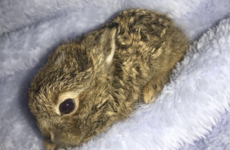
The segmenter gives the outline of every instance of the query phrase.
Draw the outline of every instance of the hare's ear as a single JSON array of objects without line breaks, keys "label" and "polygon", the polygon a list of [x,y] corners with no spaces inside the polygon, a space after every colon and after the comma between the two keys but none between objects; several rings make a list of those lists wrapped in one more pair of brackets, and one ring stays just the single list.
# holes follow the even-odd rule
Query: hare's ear
[{"label": "hare's ear", "polygon": [[106,31],[105,32],[103,39],[102,37],[103,41],[100,41],[103,43],[103,47],[105,55],[105,62],[107,66],[111,66],[109,65],[111,64],[115,53],[116,47],[116,39],[118,27],[118,23],[113,23],[108,26]]}]

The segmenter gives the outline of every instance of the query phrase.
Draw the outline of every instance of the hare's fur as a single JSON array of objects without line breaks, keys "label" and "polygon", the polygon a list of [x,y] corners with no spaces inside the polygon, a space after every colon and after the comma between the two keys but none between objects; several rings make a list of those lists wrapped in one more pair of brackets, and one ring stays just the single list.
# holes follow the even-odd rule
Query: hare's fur
[{"label": "hare's fur", "polygon": [[[123,12],[111,22],[99,29],[88,34],[77,42],[73,42],[61,45],[50,57],[47,63],[38,73],[32,82],[29,93],[30,97],[29,106],[45,139],[46,150],[52,150],[61,147],[71,147],[78,146],[104,131],[115,122],[128,117],[132,112],[139,99],[142,99],[146,103],[153,101],[161,91],[165,83],[169,81],[170,74],[177,62],[182,60],[184,55],[188,49],[189,43],[186,37],[167,15],[161,14],[153,11],[140,9],[131,9]],[[75,100],[76,106],[74,111],[66,115],[62,115],[59,110],[59,104],[67,98],[71,98]]]}]

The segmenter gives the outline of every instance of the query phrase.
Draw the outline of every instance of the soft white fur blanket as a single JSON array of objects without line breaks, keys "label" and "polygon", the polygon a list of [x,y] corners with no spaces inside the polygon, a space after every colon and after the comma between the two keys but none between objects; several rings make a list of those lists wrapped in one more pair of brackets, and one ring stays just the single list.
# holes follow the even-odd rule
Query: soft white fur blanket
[{"label": "soft white fur blanket", "polygon": [[168,13],[183,30],[190,39],[191,43],[191,47],[183,62],[177,65],[171,78],[171,82],[166,85],[162,93],[155,103],[148,105],[141,105],[130,118],[122,122],[118,122],[106,132],[75,150],[172,150],[176,149],[187,150],[230,150],[230,144],[230,58],[230,17],[228,20],[228,15],[230,12],[230,0],[179,0],[175,1],[169,0],[78,0],[0,0],[0,101],[0,150],[39,150],[44,149],[42,143],[42,138],[30,113],[27,104],[28,100],[27,91],[32,77],[45,62],[49,53],[53,51],[56,46],[70,39],[75,38],[96,28],[104,23],[110,18],[122,10],[135,7],[156,10],[161,12]]}]

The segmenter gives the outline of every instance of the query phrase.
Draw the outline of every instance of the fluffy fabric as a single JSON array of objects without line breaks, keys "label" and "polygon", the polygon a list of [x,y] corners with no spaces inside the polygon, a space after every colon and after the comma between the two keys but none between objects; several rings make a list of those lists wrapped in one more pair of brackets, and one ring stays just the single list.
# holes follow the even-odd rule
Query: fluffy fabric
[{"label": "fluffy fabric", "polygon": [[[177,149],[186,150],[218,150],[230,149],[230,115],[229,111],[230,97],[230,18],[225,20],[230,12],[230,0],[224,0],[220,1],[212,0],[192,0],[188,1],[182,0],[173,1],[169,0],[99,0],[95,1],[89,0],[14,0],[0,0],[0,96],[1,100],[0,111],[0,150],[39,150],[44,149],[42,143],[42,138],[33,118],[30,113],[27,105],[28,101],[27,91],[31,80],[40,67],[45,63],[49,53],[53,51],[58,45],[70,39],[73,39],[98,27],[105,23],[124,9],[136,7],[141,8],[146,8],[166,13],[168,13],[183,30],[192,42],[199,38],[204,33],[205,33],[197,42],[193,42],[190,49],[183,62],[177,65],[171,78],[171,82],[165,86],[164,90],[155,103],[148,105],[140,105],[132,116],[128,119],[122,122],[118,122],[107,131],[79,148],[73,148],[77,150],[169,150]],[[206,32],[209,27],[213,28]],[[221,19],[222,21],[216,25]]]}]

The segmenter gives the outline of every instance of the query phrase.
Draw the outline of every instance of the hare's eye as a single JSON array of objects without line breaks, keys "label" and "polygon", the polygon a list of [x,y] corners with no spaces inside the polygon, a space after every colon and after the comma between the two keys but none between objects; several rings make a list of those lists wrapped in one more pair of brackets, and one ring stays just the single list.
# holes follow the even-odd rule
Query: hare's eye
[{"label": "hare's eye", "polygon": [[71,113],[74,109],[75,108],[75,104],[73,99],[67,99],[59,105],[59,109],[62,114],[67,114]]}]

